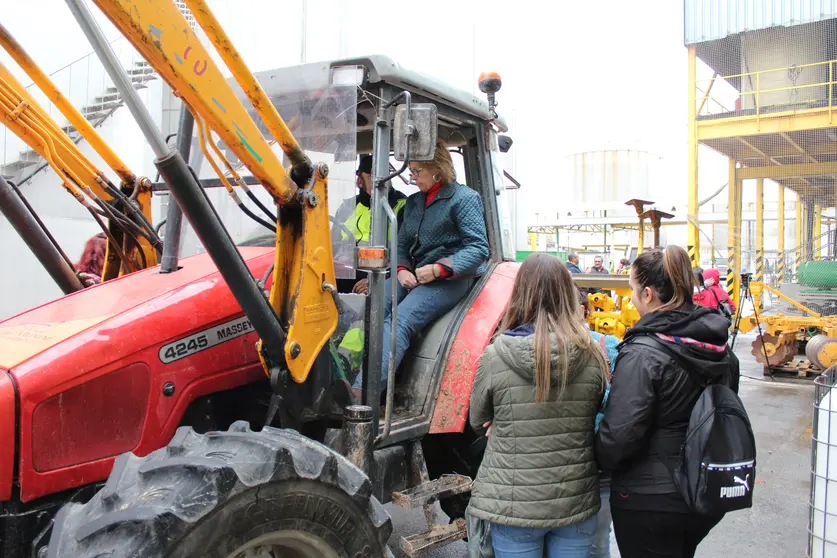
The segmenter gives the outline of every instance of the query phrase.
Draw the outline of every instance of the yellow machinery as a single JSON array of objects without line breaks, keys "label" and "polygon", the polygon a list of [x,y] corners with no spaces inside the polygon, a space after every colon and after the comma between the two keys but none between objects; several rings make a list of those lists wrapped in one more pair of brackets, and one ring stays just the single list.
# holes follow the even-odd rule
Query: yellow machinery
[{"label": "yellow machinery", "polygon": [[[583,289],[600,289],[604,292],[587,294],[588,312],[586,319],[590,329],[603,334],[613,335],[622,340],[627,329],[634,326],[640,317],[630,298],[631,294],[628,275],[610,275],[578,274],[573,276],[574,284]],[[612,291],[617,295],[615,299],[608,295],[608,291]]]},{"label": "yellow machinery", "polygon": [[136,176],[107,145],[86,118],[70,103],[4,27],[0,24],[0,44],[58,108],[121,179],[119,188],[83,154],[71,139],[17,80],[6,67],[0,64],[0,111],[4,125],[43,157],[60,178],[65,189],[88,210],[109,239],[101,280],[108,280],[123,274],[156,265],[163,244],[151,224],[151,183],[147,178]]},{"label": "yellow machinery", "polygon": [[759,282],[750,282],[750,289],[754,300],[759,300],[762,293],[767,291],[792,305],[808,315],[802,316],[790,316],[782,314],[754,315],[742,318],[740,322],[740,331],[746,333],[760,327],[761,335],[752,343],[752,354],[765,368],[780,368],[790,363],[797,354],[800,343],[806,343],[805,354],[812,365],[820,370],[824,370],[837,363],[837,316],[823,316],[769,286]]},{"label": "yellow machinery", "polygon": [[276,339],[262,339],[260,352],[267,374],[279,362],[285,362],[291,377],[298,383],[305,380],[315,359],[337,326],[337,311],[327,286],[336,284],[329,230],[327,195],[328,172],[323,165],[315,169],[204,0],[187,0],[188,7],[252,104],[256,112],[291,163],[292,172],[286,170],[214,61],[174,3],[147,0],[132,2],[96,0],[95,4],[159,73],[189,108],[198,123],[217,134],[275,200],[284,216],[277,223],[275,259],[269,303],[278,318],[290,324],[286,335],[281,335],[278,322],[269,327],[277,334]]}]

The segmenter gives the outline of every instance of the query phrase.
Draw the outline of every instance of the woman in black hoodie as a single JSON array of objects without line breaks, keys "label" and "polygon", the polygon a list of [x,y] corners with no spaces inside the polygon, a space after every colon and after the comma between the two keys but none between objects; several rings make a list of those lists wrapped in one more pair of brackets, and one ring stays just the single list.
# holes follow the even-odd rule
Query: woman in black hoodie
[{"label": "woman in black hoodie", "polygon": [[[645,252],[637,258],[630,270],[631,299],[642,319],[628,333],[619,348],[608,405],[596,437],[596,457],[601,469],[612,472],[611,505],[615,535],[622,558],[668,557],[693,558],[697,545],[722,518],[702,516],[691,512],[675,487],[667,465],[676,462],[685,437],[691,412],[707,380],[724,382],[738,392],[738,361],[727,347],[729,322],[718,310],[694,305],[692,301],[694,278],[688,255],[681,247],[673,247]],[[663,344],[658,347],[635,342],[642,336],[654,337]]]}]

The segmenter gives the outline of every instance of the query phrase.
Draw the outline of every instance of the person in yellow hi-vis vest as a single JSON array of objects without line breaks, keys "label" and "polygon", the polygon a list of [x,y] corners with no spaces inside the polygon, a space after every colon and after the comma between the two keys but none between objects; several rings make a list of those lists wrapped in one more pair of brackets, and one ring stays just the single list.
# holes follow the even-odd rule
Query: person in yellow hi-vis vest
[{"label": "person in yellow hi-vis vest", "polygon": [[[336,212],[332,232],[333,240],[344,242],[353,234],[356,246],[368,245],[370,239],[371,217],[370,205],[373,185],[371,172],[373,161],[371,155],[361,155],[358,168],[356,183],[359,189],[357,196],[345,200]],[[347,310],[341,317],[342,326],[333,338],[337,354],[333,355],[342,371],[343,379],[351,380],[360,371],[364,347],[364,323],[363,316]],[[367,294],[367,279],[365,273],[358,271],[354,279],[337,279],[338,292],[345,293]],[[403,209],[408,198],[388,184],[388,199],[390,206],[396,214],[399,229],[403,219]]]},{"label": "person in yellow hi-vis vest", "polygon": [[[344,201],[335,214],[332,235],[336,236],[335,240],[346,241],[350,235],[354,236],[356,246],[368,245],[370,239],[371,221],[371,213],[370,208],[373,185],[372,178],[372,167],[373,161],[371,155],[362,155],[359,162],[356,181],[359,191],[357,195]],[[367,282],[366,273],[358,271],[354,279],[337,279],[338,292],[364,294],[367,290]],[[397,215],[399,228],[403,218],[403,209],[407,199],[405,195],[388,184],[388,199],[390,206]]]}]

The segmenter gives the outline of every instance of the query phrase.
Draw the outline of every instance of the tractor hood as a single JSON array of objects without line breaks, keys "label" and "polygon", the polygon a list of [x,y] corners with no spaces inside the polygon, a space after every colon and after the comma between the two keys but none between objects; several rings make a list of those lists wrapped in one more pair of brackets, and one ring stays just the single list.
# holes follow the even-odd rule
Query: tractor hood
[{"label": "tractor hood", "polygon": [[[8,393],[16,393],[17,420],[0,420],[0,439],[19,441],[2,445],[9,451],[0,451],[0,476],[9,469],[8,455],[16,445],[21,500],[25,501],[105,478],[115,456],[128,451],[146,453],[166,443],[172,436],[186,407],[196,398],[264,378],[255,348],[256,334],[208,254],[182,259],[179,271],[162,275],[157,267],[135,273],[68,295],[0,322],[0,417],[6,417]],[[254,276],[261,277],[273,261],[273,248],[247,247],[239,250]],[[11,479],[0,478],[0,501],[5,494]]]},{"label": "tractor hood", "polygon": [[[82,333],[92,329],[102,332],[107,330],[108,321],[139,308],[154,310],[183,295],[183,290],[205,289],[216,283],[223,281],[214,264],[206,253],[181,260],[182,269],[170,274],[161,274],[157,266],[73,293],[17,315],[0,323],[0,369],[13,370],[34,357],[64,344]],[[272,258],[259,258],[274,251],[261,248],[240,248],[245,261],[260,268],[267,268]],[[264,260],[264,265],[258,265],[258,259]],[[187,322],[190,316],[183,316]]]}]

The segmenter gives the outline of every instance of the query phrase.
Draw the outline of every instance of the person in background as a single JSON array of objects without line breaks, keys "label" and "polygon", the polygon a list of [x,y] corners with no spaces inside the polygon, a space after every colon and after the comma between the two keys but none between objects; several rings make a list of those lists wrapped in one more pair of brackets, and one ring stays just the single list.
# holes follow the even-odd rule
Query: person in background
[{"label": "person in background", "polygon": [[603,256],[595,256],[593,266],[588,268],[584,273],[593,274],[609,274],[609,271],[604,267],[603,262]]},{"label": "person in background", "polygon": [[[335,214],[334,220],[336,224],[332,229],[333,242],[347,241],[350,232],[355,238],[355,247],[368,245],[370,240],[371,224],[371,197],[373,189],[372,174],[373,159],[371,155],[361,155],[356,173],[356,184],[359,190],[357,195],[344,201]],[[367,273],[357,270],[355,279],[337,279],[338,292],[362,294],[367,294]],[[388,184],[388,202],[398,218],[398,224],[399,230],[403,221],[403,209],[406,203],[406,196]]]},{"label": "person in background", "polygon": [[[390,293],[390,281],[398,280],[398,316],[396,330],[392,332],[391,315],[391,297],[387,295],[382,347],[390,347],[390,334],[397,337],[394,365],[397,370],[412,340],[430,323],[454,307],[469,292],[475,277],[482,274],[489,256],[489,252],[482,201],[477,192],[457,182],[452,159],[446,145],[440,139],[437,143],[433,160],[429,162],[410,162],[410,171],[420,191],[409,197],[404,209],[404,220],[398,236],[397,277],[386,279],[385,292]],[[382,390],[387,386],[389,360],[385,354],[381,368]],[[361,374],[354,382],[355,400],[359,397]]]},{"label": "person in background", "polygon": [[[722,518],[699,515],[691,511],[675,486],[666,462],[676,462],[684,441],[691,413],[706,383],[712,381],[723,382],[737,393],[739,372],[738,361],[727,347],[729,323],[720,312],[693,304],[692,292],[695,279],[689,258],[683,247],[671,246],[663,250],[644,251],[633,263],[630,274],[631,298],[642,319],[627,333],[616,361],[608,403],[596,437],[596,455],[600,469],[612,472],[611,509],[616,538],[622,558],[670,557],[692,558],[698,545]],[[641,337],[652,337],[654,345],[650,346]]]},{"label": "person in background", "polygon": [[481,434],[491,427],[485,454],[473,485],[468,514],[489,522],[496,558],[587,558],[596,528],[596,515],[600,506],[598,475],[593,448],[595,417],[601,406],[606,382],[605,355],[586,329],[578,310],[578,298],[569,271],[559,259],[545,253],[535,253],[525,258],[516,277],[508,307],[498,334],[482,355],[471,394],[469,418],[472,429]]},{"label": "person in background", "polygon": [[619,274],[629,274],[630,266],[630,261],[626,258],[622,258],[619,263],[616,273]]},{"label": "person in background", "polygon": [[[593,266],[586,269],[585,272],[587,274],[611,274],[604,266],[603,261],[603,256],[595,256]],[[594,294],[603,292],[602,289],[596,288],[588,288],[587,290],[589,294]]]},{"label": "person in background", "polygon": [[87,286],[91,286],[100,283],[104,265],[107,245],[107,236],[103,233],[99,233],[86,241],[80,260],[75,265],[77,271],[82,282]]},{"label": "person in background", "polygon": [[567,267],[569,271],[573,274],[581,274],[583,273],[579,265],[579,258],[578,254],[574,252],[569,252],[567,259]]},{"label": "person in background", "polygon": [[730,306],[733,312],[737,311],[736,305],[725,290],[720,284],[720,273],[718,269],[711,268],[704,271],[700,269],[700,276],[696,278],[698,282],[698,291],[693,297],[693,301],[699,305],[711,308],[718,308],[722,302],[727,302]]},{"label": "person in background", "polygon": [[[579,266],[579,258],[578,254],[574,252],[569,252],[567,259],[567,267],[571,274],[583,274],[583,272]],[[589,311],[589,307],[587,297],[591,290],[578,287],[578,290],[584,311],[584,317]]]}]

